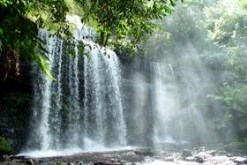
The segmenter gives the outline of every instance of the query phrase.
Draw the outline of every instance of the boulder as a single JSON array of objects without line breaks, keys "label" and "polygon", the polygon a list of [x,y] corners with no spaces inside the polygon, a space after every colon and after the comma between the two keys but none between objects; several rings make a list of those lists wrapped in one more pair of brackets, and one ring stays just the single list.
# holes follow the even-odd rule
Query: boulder
[{"label": "boulder", "polygon": [[83,162],[82,161],[78,161],[77,160],[76,165],[83,165]]},{"label": "boulder", "polygon": [[158,154],[158,152],[150,149],[140,149],[133,151],[136,152],[134,153],[138,155],[149,156],[153,156]]},{"label": "boulder", "polygon": [[25,164],[26,162],[26,165],[35,165],[34,161],[31,159],[27,159],[29,160],[26,160]]},{"label": "boulder", "polygon": [[10,160],[10,156],[8,155],[3,155],[2,158],[3,161],[9,161]]},{"label": "boulder", "polygon": [[195,161],[199,163],[203,163],[204,161],[204,159],[203,158],[199,156],[195,156]]}]

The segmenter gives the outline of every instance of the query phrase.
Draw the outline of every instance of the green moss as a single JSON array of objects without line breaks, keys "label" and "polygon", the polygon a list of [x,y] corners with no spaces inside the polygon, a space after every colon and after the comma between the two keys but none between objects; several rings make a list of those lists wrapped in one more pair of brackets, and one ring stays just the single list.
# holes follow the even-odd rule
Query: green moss
[{"label": "green moss", "polygon": [[0,137],[0,155],[3,154],[10,154],[12,152],[12,148],[8,141],[3,137]]}]

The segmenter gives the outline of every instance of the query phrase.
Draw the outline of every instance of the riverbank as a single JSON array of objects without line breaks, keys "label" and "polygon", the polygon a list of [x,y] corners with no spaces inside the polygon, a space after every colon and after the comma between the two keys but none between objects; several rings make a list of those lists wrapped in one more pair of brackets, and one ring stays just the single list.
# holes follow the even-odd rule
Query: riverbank
[{"label": "riverbank", "polygon": [[242,155],[242,156],[232,154],[224,151],[210,150],[206,150],[202,147],[203,148],[193,149],[194,150],[185,149],[178,151],[158,151],[147,149],[136,149],[117,151],[95,152],[88,152],[76,154],[68,156],[41,157],[17,156],[3,156],[1,160],[0,165],[49,165],[112,165],[178,165],[195,165],[199,164],[210,165],[230,165],[247,164],[247,157]]}]

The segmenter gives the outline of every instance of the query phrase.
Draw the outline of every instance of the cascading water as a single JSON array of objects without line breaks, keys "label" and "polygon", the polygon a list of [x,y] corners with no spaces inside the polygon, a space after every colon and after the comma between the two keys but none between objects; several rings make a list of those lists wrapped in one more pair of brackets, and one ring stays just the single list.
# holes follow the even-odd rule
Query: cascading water
[{"label": "cascading water", "polygon": [[[205,89],[204,91],[203,85],[210,80],[210,76],[201,76],[206,74],[206,69],[203,74],[198,73],[199,70],[203,70],[202,66],[192,68],[187,66],[184,63],[177,67],[174,63],[150,62],[151,61],[136,60],[133,64],[132,69],[126,76],[130,81],[126,81],[124,93],[127,106],[125,113],[126,113],[128,143],[131,145],[144,147],[153,147],[157,149],[161,149],[167,146],[191,144],[205,142],[209,139],[213,139],[214,134],[210,134],[206,131],[212,132],[204,120],[202,112],[199,108],[205,101],[203,95],[206,99]],[[200,63],[196,57],[189,59],[196,63]]]},{"label": "cascading water", "polygon": [[163,65],[158,63],[152,62],[150,65],[152,83],[151,90],[152,105],[154,117],[154,134],[153,136],[154,144],[165,142],[169,136],[169,131],[168,133],[167,129],[169,126],[169,121],[172,117],[172,112],[177,109],[177,105],[178,105],[175,98],[174,99],[174,94],[176,91],[175,85],[175,81],[173,77],[173,72],[172,67],[169,63],[169,65]]},{"label": "cascading water", "polygon": [[96,48],[95,46],[91,45],[93,53],[91,58],[85,60],[84,63],[85,90],[84,115],[85,137],[101,143],[106,142],[111,146],[115,146],[119,145],[124,146],[126,145],[126,131],[125,124],[123,116],[123,110],[121,98],[120,75],[119,63],[117,57],[114,52],[106,49],[102,50]]},{"label": "cascading water", "polygon": [[[64,154],[68,152],[71,154],[84,151],[99,151],[120,148],[129,146],[152,147],[162,149],[167,143],[172,144],[181,144],[187,141],[202,140],[208,136],[199,131],[209,129],[204,123],[202,115],[197,109],[197,96],[204,96],[204,92],[200,87],[206,79],[197,73],[201,66],[193,69],[189,67],[181,65],[182,69],[172,63],[161,63],[142,60],[131,60],[135,65],[127,64],[123,64],[124,74],[121,73],[120,62],[115,53],[109,49],[101,47],[93,41],[93,33],[91,28],[81,26],[75,35],[74,40],[66,41],[50,35],[50,33],[41,29],[38,36],[44,41],[45,48],[52,67],[52,72],[55,80],[46,77],[37,66],[34,67],[33,76],[34,91],[33,108],[33,115],[31,120],[30,133],[30,137],[27,143],[25,154],[36,156],[42,156],[42,153],[46,153],[45,156],[50,156]],[[191,92],[192,86],[197,89],[196,93]],[[192,79],[188,78],[187,73],[193,74]],[[191,136],[192,133],[199,133],[198,137]],[[198,63],[195,58],[193,62]]]},{"label": "cascading water", "polygon": [[137,60],[134,64],[134,66],[137,66],[136,70],[132,73],[133,85],[129,90],[133,90],[132,99],[128,100],[130,104],[128,108],[133,109],[129,113],[128,123],[129,123],[128,135],[130,143],[133,145],[145,146],[150,147],[158,147],[162,143],[171,142],[171,124],[176,111],[179,107],[176,97],[177,89],[173,68],[171,64],[166,64],[155,62],[139,61]]},{"label": "cascading water", "polygon": [[[33,72],[34,78],[33,82],[34,87],[33,116],[31,122],[31,128],[30,138],[27,145],[27,150],[37,150],[45,152],[52,150],[78,149],[81,151],[94,150],[125,146],[127,144],[126,139],[126,131],[121,94],[121,74],[119,61],[115,53],[106,48],[102,48],[91,40],[92,37],[90,28],[84,27],[84,30],[78,30],[74,40],[69,43],[56,37],[52,37],[47,31],[41,29],[38,36],[44,41],[46,50],[48,51],[47,55],[50,61],[52,68],[52,72],[55,77],[54,81],[43,74],[36,65]],[[81,52],[80,43],[83,43],[85,50]]]},{"label": "cascading water", "polygon": [[[57,145],[56,141],[58,137],[59,133],[59,125],[62,123],[59,120],[59,112],[61,109],[61,86],[60,82],[61,78],[61,63],[62,45],[63,41],[56,38],[49,38],[49,33],[43,30],[39,30],[39,37],[43,40],[47,42],[46,49],[51,53],[47,54],[52,66],[53,65],[58,65],[54,71],[56,74],[57,81],[53,83],[51,79],[47,77],[42,74],[35,74],[34,84],[34,88],[33,117],[32,122],[34,127],[32,127],[33,133],[31,137],[36,145],[40,145],[36,147],[46,151],[51,145]],[[39,69],[35,66],[34,71],[36,73],[40,73]],[[52,88],[53,90],[58,92],[54,95]],[[49,118],[52,114],[53,118]],[[29,145],[33,145],[32,141]],[[51,111],[52,108],[55,111]],[[52,124],[55,127],[51,127]]]}]

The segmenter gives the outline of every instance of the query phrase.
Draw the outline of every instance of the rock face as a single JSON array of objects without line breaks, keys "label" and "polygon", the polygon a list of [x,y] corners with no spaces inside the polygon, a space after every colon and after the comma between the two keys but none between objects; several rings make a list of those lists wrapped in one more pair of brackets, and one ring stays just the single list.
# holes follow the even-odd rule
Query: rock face
[{"label": "rock face", "polygon": [[[28,126],[29,122],[31,102],[32,98],[31,96],[32,90],[32,85],[30,76],[31,66],[26,62],[21,61],[20,70],[20,74],[18,77],[14,73],[10,71],[6,80],[3,79],[4,75],[3,70],[0,70],[0,122],[0,136],[5,137],[10,144],[13,148],[14,152],[18,152],[24,144],[26,140]],[[4,65],[0,62],[0,69]]]}]

